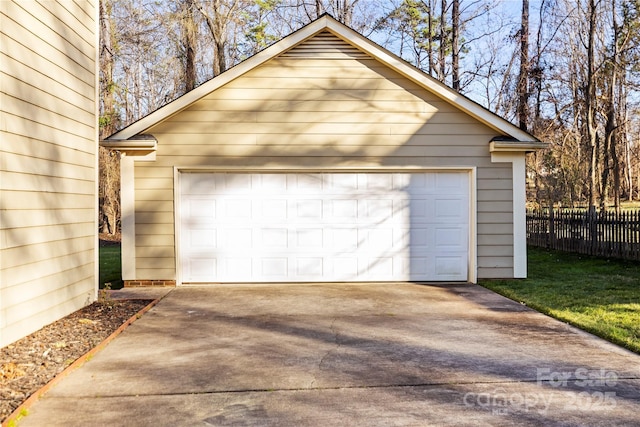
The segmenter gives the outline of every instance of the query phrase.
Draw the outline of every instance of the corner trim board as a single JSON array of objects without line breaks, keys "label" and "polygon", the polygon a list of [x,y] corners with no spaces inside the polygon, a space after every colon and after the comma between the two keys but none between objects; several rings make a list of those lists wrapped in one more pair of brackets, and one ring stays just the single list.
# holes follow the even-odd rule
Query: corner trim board
[{"label": "corner trim board", "polygon": [[122,277],[123,281],[135,280],[136,276],[136,244],[135,240],[136,236],[135,227],[135,194],[134,159],[124,153],[121,159],[121,216],[122,238],[121,242],[122,248],[122,253],[128,255],[121,258],[122,268]]},{"label": "corner trim board", "polygon": [[526,234],[526,183],[525,152],[520,151],[518,152],[491,152],[491,161],[495,163],[499,162],[512,163],[513,201],[513,226],[514,270],[514,278],[527,278],[527,257]]}]

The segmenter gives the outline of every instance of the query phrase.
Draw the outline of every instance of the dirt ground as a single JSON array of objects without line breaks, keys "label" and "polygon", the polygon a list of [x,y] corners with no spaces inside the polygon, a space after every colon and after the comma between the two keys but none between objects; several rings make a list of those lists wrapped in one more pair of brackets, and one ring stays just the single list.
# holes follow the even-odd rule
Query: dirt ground
[{"label": "dirt ground", "polygon": [[12,344],[0,349],[0,421],[4,421],[21,403],[47,383],[77,359],[96,346],[116,330],[131,317],[152,301],[148,300],[116,300],[103,299],[69,315]]}]

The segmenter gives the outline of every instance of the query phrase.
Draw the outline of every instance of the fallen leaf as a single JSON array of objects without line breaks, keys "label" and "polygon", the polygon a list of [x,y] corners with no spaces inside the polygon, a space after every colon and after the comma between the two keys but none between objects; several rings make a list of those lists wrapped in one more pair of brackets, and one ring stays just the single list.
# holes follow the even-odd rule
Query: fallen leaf
[{"label": "fallen leaf", "polygon": [[0,365],[0,378],[7,380],[11,380],[23,376],[27,373],[21,369],[15,364],[15,363],[11,362]]}]

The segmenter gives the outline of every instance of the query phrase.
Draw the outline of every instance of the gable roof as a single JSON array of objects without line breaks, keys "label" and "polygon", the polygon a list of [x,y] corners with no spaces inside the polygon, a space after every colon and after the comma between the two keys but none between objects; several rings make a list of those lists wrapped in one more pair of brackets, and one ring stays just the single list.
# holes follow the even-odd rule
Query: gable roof
[{"label": "gable roof", "polygon": [[265,49],[146,116],[115,133],[100,143],[106,147],[140,154],[155,150],[155,146],[144,132],[159,123],[178,113],[212,92],[255,68],[280,55],[322,32],[327,31],[367,54],[408,79],[508,138],[501,137],[499,144],[503,151],[513,144],[514,151],[530,151],[547,146],[533,136],[420,70],[330,16],[326,14]]}]

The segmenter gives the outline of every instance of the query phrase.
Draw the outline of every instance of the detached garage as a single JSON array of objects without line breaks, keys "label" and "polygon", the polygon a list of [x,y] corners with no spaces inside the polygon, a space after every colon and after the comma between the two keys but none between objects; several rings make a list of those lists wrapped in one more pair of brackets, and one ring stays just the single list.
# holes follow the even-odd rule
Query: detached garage
[{"label": "detached garage", "polygon": [[543,147],[543,143],[404,62],[329,16],[323,17],[103,141],[104,146],[122,151],[123,275],[126,286],[258,282],[461,281],[473,282],[482,277],[526,277],[524,154]]}]

